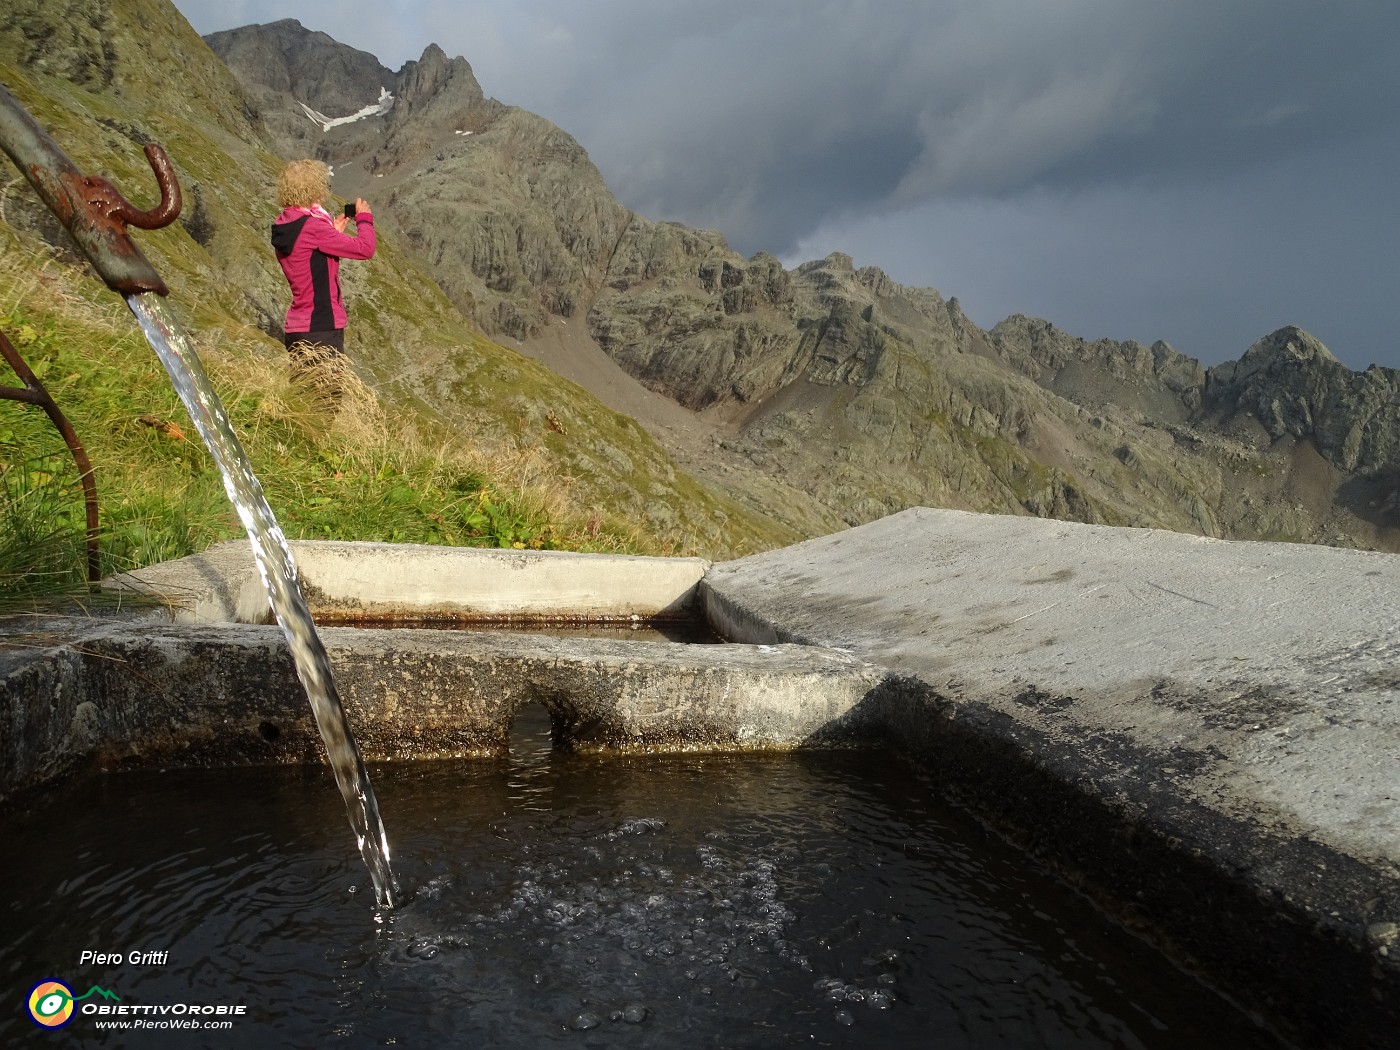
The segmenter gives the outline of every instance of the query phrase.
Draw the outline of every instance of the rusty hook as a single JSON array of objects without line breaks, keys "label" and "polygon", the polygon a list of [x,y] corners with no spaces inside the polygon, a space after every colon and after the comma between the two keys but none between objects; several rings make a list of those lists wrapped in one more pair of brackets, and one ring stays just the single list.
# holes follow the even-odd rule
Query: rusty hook
[{"label": "rusty hook", "polygon": [[166,285],[127,233],[127,224],[146,230],[168,226],[178,215],[182,204],[178,183],[167,155],[155,144],[144,147],[161,191],[161,203],[146,212],[136,208],[105,178],[84,176],[51,137],[34,120],[7,89],[0,85],[0,144],[75,239],[109,287],[123,296],[152,291],[167,295]]},{"label": "rusty hook", "polygon": [[172,165],[163,149],[158,144],[148,144],[143,149],[154,173],[161,193],[160,203],[152,209],[142,211],[133,206],[106,178],[89,176],[83,178],[84,197],[88,205],[102,215],[118,224],[124,224],[147,230],[159,229],[169,225],[178,217],[182,206],[181,190]]}]

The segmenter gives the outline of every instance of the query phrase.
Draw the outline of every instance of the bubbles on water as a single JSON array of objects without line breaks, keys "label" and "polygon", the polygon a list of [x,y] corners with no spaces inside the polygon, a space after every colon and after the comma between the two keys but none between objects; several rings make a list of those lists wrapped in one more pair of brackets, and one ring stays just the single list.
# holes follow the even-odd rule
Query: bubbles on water
[{"label": "bubbles on water", "polygon": [[[791,858],[719,836],[674,843],[665,820],[637,816],[581,831],[573,843],[559,839],[555,853],[514,848],[494,872],[427,879],[416,899],[431,907],[438,933],[409,938],[399,957],[435,967],[444,981],[449,973],[477,973],[504,958],[519,958],[518,980],[536,996],[569,990],[588,994],[589,1000],[554,1001],[551,1016],[571,1031],[587,1031],[601,1024],[641,1024],[654,1015],[648,1005],[628,997],[670,987],[686,1013],[745,1010],[767,987],[787,985],[813,966],[791,933],[797,915],[785,898],[783,877]],[[891,967],[884,953],[876,952],[861,961],[870,971],[857,976],[823,977],[807,1000],[809,1009],[843,1011],[852,1021],[861,1008],[886,1010],[895,1002],[891,989],[876,978]],[[446,963],[444,931],[468,932],[475,948],[455,963]]]},{"label": "bubbles on water", "polygon": [[402,957],[422,962],[433,960],[446,951],[461,950],[470,947],[472,942],[468,937],[458,934],[441,932],[437,933],[413,935],[402,948]]},{"label": "bubbles on water", "polygon": [[849,1010],[843,1009],[836,1009],[833,1014],[833,1020],[838,1024],[845,1026],[851,1026],[855,1024],[855,1017]]},{"label": "bubbles on water", "polygon": [[888,985],[893,983],[893,974],[881,973],[876,980],[883,986],[875,988],[868,988],[838,977],[821,978],[814,982],[813,987],[820,997],[829,1002],[848,1004],[862,1004],[878,1010],[887,1010],[894,1004],[895,998]]},{"label": "bubbles on water", "polygon": [[451,886],[452,882],[451,878],[447,876],[440,876],[429,879],[418,887],[416,894],[418,898],[429,900],[437,900],[441,898],[445,890]]},{"label": "bubbles on water", "polygon": [[638,836],[661,831],[666,825],[666,821],[656,818],[636,818],[623,821],[617,828],[610,832],[606,833],[604,837],[611,840],[626,836]]},{"label": "bubbles on water", "polygon": [[610,1022],[624,1022],[628,1024],[640,1024],[646,1021],[650,1014],[650,1010],[645,1006],[639,1003],[629,1003],[625,1007],[612,1010],[608,1016]]},{"label": "bubbles on water", "polygon": [[571,1017],[567,1024],[570,1029],[576,1031],[586,1031],[597,1027],[602,1023],[599,1015],[590,1011],[582,1011]]},{"label": "bubbles on water", "polygon": [[696,848],[695,852],[702,865],[707,869],[712,869],[720,867],[723,862],[722,854],[716,848],[707,846],[701,846]]},{"label": "bubbles on water", "polygon": [[900,954],[897,949],[889,948],[871,953],[862,959],[862,965],[873,968],[895,963],[899,960]]}]

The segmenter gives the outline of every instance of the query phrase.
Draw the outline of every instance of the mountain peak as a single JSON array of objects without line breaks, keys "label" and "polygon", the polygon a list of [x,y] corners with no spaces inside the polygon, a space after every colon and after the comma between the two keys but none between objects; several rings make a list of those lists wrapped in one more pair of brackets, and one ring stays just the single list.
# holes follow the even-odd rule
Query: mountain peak
[{"label": "mountain peak", "polygon": [[381,90],[395,91],[394,75],[372,55],[336,41],[326,33],[307,29],[298,20],[289,18],[266,24],[252,25],[210,34],[203,38],[212,51],[243,78],[273,91],[289,93],[296,101],[332,118],[349,116],[380,97]]},{"label": "mountain peak", "polygon": [[399,102],[404,116],[433,107],[435,118],[448,123],[456,116],[447,110],[470,110],[484,101],[484,94],[467,60],[460,56],[451,58],[436,44],[429,44],[418,61],[405,62],[397,77]]},{"label": "mountain peak", "polygon": [[1299,365],[1316,363],[1341,364],[1322,342],[1298,326],[1289,325],[1278,329],[1254,343],[1243,355],[1241,362],[1259,366],[1274,363],[1291,363]]}]

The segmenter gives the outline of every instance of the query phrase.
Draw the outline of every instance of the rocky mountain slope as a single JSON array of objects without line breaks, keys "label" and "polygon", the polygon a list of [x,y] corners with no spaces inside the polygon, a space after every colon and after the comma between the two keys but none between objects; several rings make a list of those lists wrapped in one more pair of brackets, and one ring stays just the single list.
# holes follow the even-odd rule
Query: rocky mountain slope
[{"label": "rocky mountain slope", "polygon": [[[811,535],[918,503],[1167,528],[1218,536],[1283,539],[1400,549],[1394,492],[1400,448],[1395,371],[1377,368],[1353,374],[1306,333],[1287,327],[1262,339],[1239,360],[1210,370],[1168,346],[1076,339],[1044,321],[1015,316],[984,332],[934,290],[908,288],[839,254],[788,271],[769,255],[742,258],[715,232],[650,221],[620,206],[578,143],[544,119],[485,97],[467,62],[432,47],[397,73],[293,21],[214,34],[208,43],[255,96],[258,111],[285,153],[313,153],[334,164],[338,189],[371,196],[452,300],[483,329],[581,377],[604,399],[631,381],[687,410],[692,427],[653,424],[653,431],[685,465],[738,500]],[[388,110],[325,129],[305,115],[304,105],[332,119],[362,112],[386,90],[394,96]],[[626,377],[579,363],[612,362]]]},{"label": "rocky mountain slope", "polygon": [[[283,361],[280,324],[288,293],[266,238],[281,147],[267,92],[249,94],[166,0],[9,0],[0,7],[0,79],[85,171],[108,175],[140,206],[149,206],[155,186],[141,146],[160,141],[173,159],[185,193],[185,213],[173,227],[135,236],[171,288],[170,304],[205,353],[258,353]],[[400,414],[407,428],[424,419],[446,424],[456,433],[569,488],[571,501],[602,518],[639,525],[663,548],[719,555],[762,549],[797,538],[795,530],[757,515],[693,479],[637,424],[528,358],[473,331],[389,222],[373,262],[341,271],[353,319],[347,335],[347,351],[390,413]],[[378,63],[361,61],[332,41],[324,49],[299,31],[287,38],[306,47],[262,69],[322,107],[333,109],[341,92],[365,89],[373,103],[385,83],[402,92],[398,112],[408,119],[392,147],[417,157],[421,130],[504,108],[482,99],[464,63],[426,58],[395,78],[376,83]],[[0,244],[79,298],[110,298],[23,179],[10,169],[0,191]],[[348,135],[380,136],[383,126],[361,121],[341,128]],[[315,68],[314,84],[296,78],[299,68]],[[320,133],[300,109],[298,119]]]}]

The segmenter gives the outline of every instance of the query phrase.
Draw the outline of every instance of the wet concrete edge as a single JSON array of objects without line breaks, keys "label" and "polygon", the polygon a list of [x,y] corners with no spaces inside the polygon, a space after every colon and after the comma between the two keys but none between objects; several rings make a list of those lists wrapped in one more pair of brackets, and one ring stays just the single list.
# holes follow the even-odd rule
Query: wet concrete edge
[{"label": "wet concrete edge", "polygon": [[[489,756],[504,753],[511,721],[520,707],[537,702],[549,709],[562,742],[580,751],[728,751],[874,745],[873,727],[849,714],[885,680],[882,671],[846,655],[812,646],[692,646],[628,640],[572,639],[525,634],[323,627],[322,632],[343,702],[367,761]],[[87,625],[68,644],[0,655],[0,801],[83,766],[202,765],[319,761],[319,738],[279,628],[254,625]]]}]

